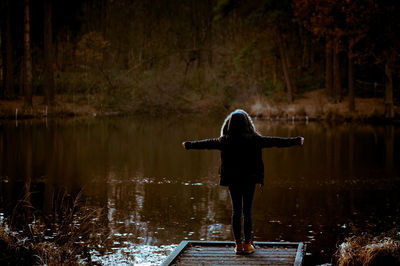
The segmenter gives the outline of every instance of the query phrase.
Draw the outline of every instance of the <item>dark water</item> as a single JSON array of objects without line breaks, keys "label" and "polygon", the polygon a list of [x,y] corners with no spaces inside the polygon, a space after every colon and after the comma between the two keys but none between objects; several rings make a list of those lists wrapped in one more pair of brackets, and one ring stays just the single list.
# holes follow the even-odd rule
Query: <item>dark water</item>
[{"label": "dark water", "polygon": [[[107,253],[109,257],[100,257],[99,260],[128,261],[140,264],[158,264],[174,246],[184,239],[219,240],[232,240],[230,223],[231,207],[227,188],[218,186],[219,151],[185,151],[181,146],[181,141],[218,136],[223,117],[214,119],[200,118],[170,119],[138,118],[104,118],[38,121],[10,122],[0,122],[0,220],[9,217],[28,183],[33,207],[45,214],[51,212],[55,203],[54,198],[60,190],[82,194],[91,204],[100,210],[98,215],[105,221],[98,226],[107,228],[113,241],[113,248]],[[308,264],[329,262],[337,244],[346,237],[361,232],[380,233],[397,227],[400,222],[400,163],[400,127],[391,125],[379,126],[348,124],[335,126],[317,123],[296,123],[256,121],[256,126],[261,134],[287,137],[300,135],[305,137],[305,147],[278,148],[264,149],[263,155],[266,172],[264,192],[257,190],[254,206],[254,234],[257,241],[304,241],[308,243]]]}]

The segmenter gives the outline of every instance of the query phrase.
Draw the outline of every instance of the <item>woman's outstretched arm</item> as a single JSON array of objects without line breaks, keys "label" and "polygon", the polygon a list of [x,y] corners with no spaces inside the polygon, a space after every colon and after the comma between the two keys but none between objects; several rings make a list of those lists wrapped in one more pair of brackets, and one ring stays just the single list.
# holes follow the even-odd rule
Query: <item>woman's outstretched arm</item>
[{"label": "woman's outstretched arm", "polygon": [[277,137],[265,136],[261,136],[260,141],[260,143],[261,147],[265,148],[272,147],[288,147],[298,145],[302,146],[304,143],[304,138],[302,137],[293,137],[287,138]]},{"label": "woman's outstretched arm", "polygon": [[221,149],[221,139],[220,137],[218,138],[214,138],[201,140],[195,141],[187,141],[182,143],[182,146],[186,149]]}]

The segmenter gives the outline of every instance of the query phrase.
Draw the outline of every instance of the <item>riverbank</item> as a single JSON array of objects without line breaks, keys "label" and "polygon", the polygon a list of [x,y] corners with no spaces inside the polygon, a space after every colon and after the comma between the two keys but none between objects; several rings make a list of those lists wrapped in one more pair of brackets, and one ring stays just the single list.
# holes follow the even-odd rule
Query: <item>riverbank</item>
[{"label": "riverbank", "polygon": [[33,96],[32,102],[32,107],[27,107],[24,102],[24,98],[20,98],[12,100],[0,100],[0,119],[27,119],[31,118],[54,117],[88,116],[95,116],[98,112],[98,108],[88,100],[86,102],[82,101],[82,97],[73,97],[77,99],[68,99],[70,98],[63,95],[57,95],[55,106],[48,106],[43,103],[43,96]]},{"label": "riverbank", "polygon": [[[384,100],[381,98],[356,98],[355,100],[356,112],[349,112],[347,96],[344,98],[342,102],[336,103],[329,100],[323,89],[319,89],[304,94],[298,97],[291,105],[284,102],[274,102],[265,97],[255,98],[249,110],[252,116],[268,119],[307,120],[328,121],[344,122],[345,121],[368,121],[372,122],[387,121],[384,114],[385,110]],[[400,115],[400,107],[395,105],[395,120],[398,120]]]},{"label": "riverbank", "polygon": [[[173,108],[165,108],[162,106],[146,106],[142,109],[140,105],[134,108],[126,108],[118,106],[110,107],[105,107],[97,100],[95,95],[57,95],[55,106],[48,106],[43,103],[43,96],[33,96],[33,107],[26,107],[22,98],[11,100],[0,100],[0,119],[24,119],[48,117],[71,117],[76,116],[80,117],[99,116],[117,115],[145,113],[152,115],[159,115],[175,113],[182,113],[205,114],[218,112],[225,113],[236,108],[241,108],[246,110],[253,116],[261,119],[284,120],[333,121],[339,122],[350,121],[363,121],[372,122],[387,121],[384,115],[385,106],[383,98],[355,98],[356,108],[356,112],[349,112],[348,107],[348,101],[345,97],[342,102],[336,103],[332,102],[326,96],[323,89],[319,89],[299,95],[292,104],[287,104],[279,94],[268,96],[270,97],[257,95],[244,100],[237,100],[232,102],[230,106],[223,105],[219,105],[211,99],[205,99],[189,104],[185,107],[177,106]],[[400,106],[395,106],[395,121],[400,120]]]}]

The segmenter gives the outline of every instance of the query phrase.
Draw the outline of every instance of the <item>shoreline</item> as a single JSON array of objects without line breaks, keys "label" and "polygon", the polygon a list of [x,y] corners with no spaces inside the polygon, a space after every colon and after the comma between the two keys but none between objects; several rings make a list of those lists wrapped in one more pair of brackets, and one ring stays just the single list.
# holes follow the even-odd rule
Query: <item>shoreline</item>
[{"label": "shoreline", "polygon": [[23,98],[12,100],[0,100],[0,120],[20,120],[50,118],[93,117],[134,115],[147,116],[185,115],[206,116],[211,113],[224,114],[237,108],[244,109],[253,117],[257,119],[269,121],[277,121],[296,122],[300,121],[309,122],[329,122],[342,123],[351,122],[374,123],[382,123],[386,124],[391,123],[400,124],[400,106],[394,106],[395,116],[391,119],[385,118],[384,113],[385,106],[382,98],[356,98],[356,111],[351,113],[348,110],[348,103],[346,97],[342,102],[336,103],[330,102],[324,94],[323,90],[321,89],[306,93],[296,98],[292,104],[288,104],[281,101],[274,101],[273,97],[259,96],[255,96],[244,102],[233,102],[229,107],[223,106],[220,107],[209,101],[208,106],[184,108],[166,109],[159,106],[155,107],[144,106],[143,111],[138,107],[126,109],[115,107],[104,108],[103,105],[93,101],[91,103],[88,96],[81,95],[80,100],[71,100],[69,95],[57,95],[56,101],[55,105],[50,107],[43,104],[43,96],[33,96],[33,106],[27,108],[24,104]]}]

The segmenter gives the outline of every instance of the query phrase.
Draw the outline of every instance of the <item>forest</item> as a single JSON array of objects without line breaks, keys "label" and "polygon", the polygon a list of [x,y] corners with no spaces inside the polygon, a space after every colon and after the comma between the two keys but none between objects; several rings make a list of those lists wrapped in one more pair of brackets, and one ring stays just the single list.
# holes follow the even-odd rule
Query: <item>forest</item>
[{"label": "forest", "polygon": [[63,109],[65,104],[73,104],[76,108],[88,106],[98,113],[115,112],[124,113],[205,112],[251,106],[259,99],[290,104],[302,98],[308,92],[320,90],[330,104],[345,103],[348,114],[357,111],[356,98],[378,98],[384,108],[381,116],[390,119],[395,117],[400,98],[399,79],[400,23],[398,2],[393,0],[273,0],[253,1],[233,0],[179,1],[161,0],[141,1],[85,0],[55,1],[3,0],[1,4],[0,110],[3,117],[15,113],[15,100],[23,102],[21,113],[33,113],[46,107],[46,115]]}]

